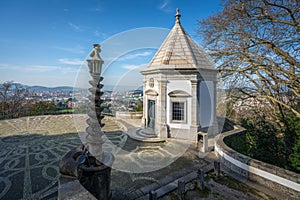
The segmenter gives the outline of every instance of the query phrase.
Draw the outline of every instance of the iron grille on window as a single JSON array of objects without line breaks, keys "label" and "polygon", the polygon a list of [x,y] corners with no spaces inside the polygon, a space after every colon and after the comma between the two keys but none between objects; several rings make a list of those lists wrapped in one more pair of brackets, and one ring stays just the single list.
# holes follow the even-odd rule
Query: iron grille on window
[{"label": "iron grille on window", "polygon": [[176,120],[183,121],[184,119],[184,102],[173,102],[172,105],[172,120]]}]

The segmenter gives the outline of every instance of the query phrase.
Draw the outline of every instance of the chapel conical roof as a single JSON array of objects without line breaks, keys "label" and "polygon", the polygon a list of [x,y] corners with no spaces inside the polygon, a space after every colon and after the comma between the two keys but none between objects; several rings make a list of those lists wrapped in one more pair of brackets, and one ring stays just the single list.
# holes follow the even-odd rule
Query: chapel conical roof
[{"label": "chapel conical roof", "polygon": [[175,65],[175,68],[188,69],[194,68],[211,69],[215,69],[214,65],[209,59],[207,55],[191,38],[181,25],[180,20],[181,15],[179,14],[179,10],[178,8],[175,16],[176,20],[174,26],[150,62],[147,68],[149,69],[153,67],[157,68],[158,66],[167,65]]}]

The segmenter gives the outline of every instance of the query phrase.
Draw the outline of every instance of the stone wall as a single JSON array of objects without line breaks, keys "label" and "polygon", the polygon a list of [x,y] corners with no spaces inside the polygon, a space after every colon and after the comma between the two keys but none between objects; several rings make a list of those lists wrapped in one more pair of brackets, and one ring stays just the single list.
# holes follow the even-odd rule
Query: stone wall
[{"label": "stone wall", "polygon": [[143,113],[141,112],[123,112],[117,111],[116,114],[116,118],[119,119],[141,119],[143,115]]},{"label": "stone wall", "polygon": [[270,188],[275,191],[279,191],[289,196],[289,197],[297,199],[300,195],[300,174],[295,173],[281,168],[255,159],[251,158],[239,153],[227,146],[224,142],[224,138],[233,136],[235,134],[245,134],[245,129],[239,126],[234,125],[234,129],[230,131],[224,133],[216,137],[215,144],[215,151],[216,155],[220,158],[221,163],[234,172],[239,174],[251,180]]}]

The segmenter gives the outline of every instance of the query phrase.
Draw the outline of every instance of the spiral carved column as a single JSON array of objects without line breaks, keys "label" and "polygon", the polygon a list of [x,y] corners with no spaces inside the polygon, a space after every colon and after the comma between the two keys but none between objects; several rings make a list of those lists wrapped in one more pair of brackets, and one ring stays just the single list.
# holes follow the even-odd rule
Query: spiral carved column
[{"label": "spiral carved column", "polygon": [[88,125],[86,129],[87,134],[85,147],[91,155],[96,158],[96,165],[86,166],[82,166],[81,168],[83,171],[83,179],[81,179],[81,183],[98,199],[103,200],[108,200],[112,198],[112,193],[110,189],[111,181],[111,168],[114,160],[114,156],[109,152],[104,152],[102,146],[105,141],[103,137],[104,133],[101,129],[104,125],[101,120],[102,120],[104,116],[102,116],[103,107],[101,105],[103,100],[100,97],[104,94],[101,90],[103,86],[101,83],[103,79],[101,76],[102,67],[103,63],[104,63],[99,54],[101,50],[99,44],[95,44],[94,49],[91,54],[90,53],[91,58],[87,60],[88,65],[90,74],[92,78],[89,82],[91,86],[89,89],[90,95],[88,96],[89,100],[89,104],[87,114],[89,117],[86,121]]},{"label": "spiral carved column", "polygon": [[103,79],[104,78],[100,76],[100,73],[94,72],[93,69],[98,63],[96,63],[100,61],[91,60],[88,60],[88,65],[92,79],[93,80],[89,81],[90,85],[92,86],[89,90],[90,94],[88,98],[89,98],[89,103],[88,110],[87,114],[89,117],[86,121],[89,126],[86,128],[87,136],[87,142],[86,147],[91,154],[95,157],[96,157],[99,162],[103,161],[103,155],[102,144],[105,142],[102,137],[104,132],[100,129],[105,125],[100,121],[104,118],[103,117],[101,113],[103,109],[102,110],[101,104],[102,102],[101,97],[103,93],[100,89],[104,86],[100,83]]}]

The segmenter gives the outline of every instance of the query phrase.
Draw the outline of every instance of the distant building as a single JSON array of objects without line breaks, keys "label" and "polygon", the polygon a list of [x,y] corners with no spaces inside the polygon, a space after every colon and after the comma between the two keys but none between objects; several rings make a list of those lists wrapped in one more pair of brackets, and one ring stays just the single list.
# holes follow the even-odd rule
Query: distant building
[{"label": "distant building", "polygon": [[159,137],[164,138],[171,137],[191,140],[195,140],[198,132],[203,128],[208,128],[210,136],[217,132],[216,109],[216,95],[217,71],[214,67],[214,64],[210,61],[205,53],[191,38],[181,25],[179,10],[177,10],[176,16],[176,21],[174,26],[165,40],[148,65],[146,69],[141,72],[144,78],[143,83],[144,92],[143,93],[143,123],[146,128],[152,128],[154,133]]}]

